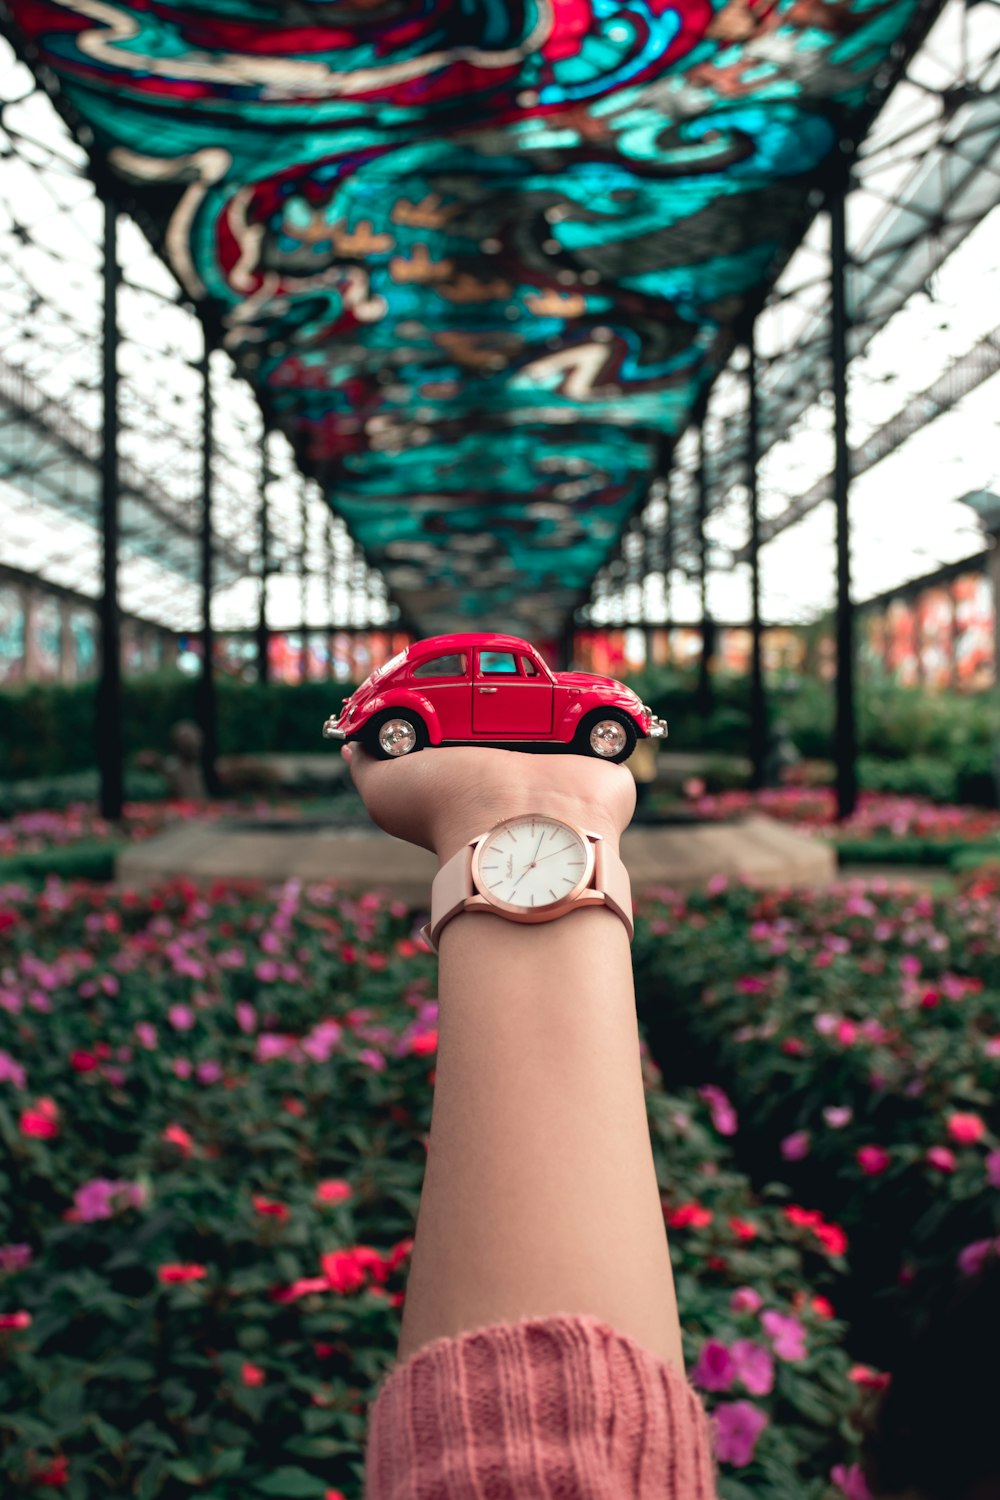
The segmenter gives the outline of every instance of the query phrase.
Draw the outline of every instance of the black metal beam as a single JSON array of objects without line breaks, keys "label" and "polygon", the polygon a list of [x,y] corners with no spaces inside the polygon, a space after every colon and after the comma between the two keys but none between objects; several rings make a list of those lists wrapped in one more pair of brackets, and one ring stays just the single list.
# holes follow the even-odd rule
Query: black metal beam
[{"label": "black metal beam", "polygon": [[837,518],[836,609],[837,666],[835,752],[838,819],[846,819],[854,812],[857,802],[857,743],[854,690],[854,617],[850,589],[850,539],[849,516],[850,455],[847,438],[847,396],[849,316],[847,301],[846,184],[832,190],[829,203],[831,246],[831,346],[834,406],[834,498]]},{"label": "black metal beam", "polygon": [[705,527],[709,504],[703,415],[698,428],[698,458],[696,475],[697,505],[698,574],[699,580],[701,624],[701,647],[696,695],[696,705],[701,718],[707,718],[712,708],[712,688],[710,662],[714,644],[714,625],[710,616],[707,594],[707,542]]},{"label": "black metal beam", "polygon": [[270,682],[269,644],[270,633],[268,625],[267,604],[268,579],[270,566],[270,546],[268,489],[270,474],[267,428],[262,431],[260,446],[260,471],[258,517],[260,560],[261,569],[256,634],[257,676],[259,684],[266,685]]},{"label": "black metal beam", "polygon": [[760,529],[758,479],[759,449],[759,411],[757,381],[757,364],[754,329],[751,325],[748,340],[747,390],[748,398],[747,427],[747,480],[750,533],[752,653],[751,658],[750,714],[751,787],[758,790],[764,786],[767,743],[767,727],[762,658],[762,627],[760,611]]},{"label": "black metal beam", "polygon": [[119,535],[119,461],[118,344],[117,297],[121,276],[117,250],[117,205],[107,198],[104,203],[103,266],[102,384],[103,404],[101,481],[102,588],[98,604],[101,646],[99,678],[96,699],[97,758],[100,778],[100,807],[103,818],[116,821],[122,817],[124,797],[124,761],[121,668],[121,625],[118,594]]},{"label": "black metal beam", "polygon": [[206,793],[210,798],[218,796],[220,789],[216,766],[218,748],[217,703],[214,660],[215,642],[212,618],[212,602],[214,547],[212,506],[213,492],[213,402],[211,382],[210,351],[207,337],[200,365],[202,380],[202,475],[201,520],[202,667],[199,683],[198,701],[200,725],[202,732],[202,767]]}]

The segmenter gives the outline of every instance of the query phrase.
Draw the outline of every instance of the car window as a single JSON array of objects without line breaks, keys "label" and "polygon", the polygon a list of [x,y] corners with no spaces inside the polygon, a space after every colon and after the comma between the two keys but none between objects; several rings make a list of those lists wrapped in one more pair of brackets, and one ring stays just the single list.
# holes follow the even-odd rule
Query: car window
[{"label": "car window", "polygon": [[517,675],[517,667],[514,654],[510,652],[490,651],[483,650],[479,654],[479,671],[484,674],[495,675]]},{"label": "car window", "polygon": [[536,664],[527,656],[521,655],[520,660],[524,674],[529,677],[537,677],[539,674]]},{"label": "car window", "polygon": [[463,654],[449,654],[436,657],[423,662],[413,669],[412,676],[416,678],[437,678],[465,676],[467,668],[467,657]]}]

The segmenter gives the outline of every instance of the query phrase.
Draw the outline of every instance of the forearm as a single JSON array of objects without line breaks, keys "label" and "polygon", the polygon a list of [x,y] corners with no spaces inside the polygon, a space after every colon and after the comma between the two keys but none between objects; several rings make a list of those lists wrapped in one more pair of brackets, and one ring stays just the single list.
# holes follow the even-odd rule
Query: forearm
[{"label": "forearm", "polygon": [[628,937],[619,918],[601,907],[531,927],[469,912],[446,925],[440,941],[439,1044],[429,1149],[398,1352],[403,1359],[429,1340],[502,1321],[561,1313],[592,1314],[684,1369],[673,1282],[645,1111]]}]

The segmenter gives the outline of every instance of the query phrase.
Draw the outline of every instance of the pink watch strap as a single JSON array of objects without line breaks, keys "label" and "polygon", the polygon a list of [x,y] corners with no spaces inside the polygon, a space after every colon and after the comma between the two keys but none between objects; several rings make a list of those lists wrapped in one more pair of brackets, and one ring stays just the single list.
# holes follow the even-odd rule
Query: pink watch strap
[{"label": "pink watch strap", "polygon": [[[436,953],[441,930],[449,920],[463,910],[475,893],[472,881],[472,849],[475,839],[454,854],[439,870],[432,883],[430,923],[422,927],[421,934]],[[627,869],[618,855],[608,847],[603,839],[596,839],[595,844],[594,890],[604,894],[604,902],[624,923],[631,943],[634,936],[631,887]],[[579,904],[586,904],[583,897]]]}]

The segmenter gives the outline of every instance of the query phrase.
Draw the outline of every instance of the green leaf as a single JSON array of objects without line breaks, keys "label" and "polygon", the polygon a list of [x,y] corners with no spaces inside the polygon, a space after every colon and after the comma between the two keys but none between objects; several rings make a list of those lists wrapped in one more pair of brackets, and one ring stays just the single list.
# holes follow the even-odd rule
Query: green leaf
[{"label": "green leaf", "polygon": [[278,1497],[282,1500],[299,1500],[301,1496],[306,1500],[310,1497],[325,1497],[327,1486],[324,1481],[300,1468],[283,1467],[255,1483],[254,1488],[261,1494]]},{"label": "green leaf", "polygon": [[141,1472],[136,1487],[136,1500],[153,1500],[160,1490],[166,1469],[166,1461],[162,1454],[156,1454]]}]

